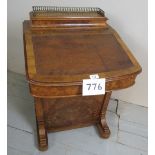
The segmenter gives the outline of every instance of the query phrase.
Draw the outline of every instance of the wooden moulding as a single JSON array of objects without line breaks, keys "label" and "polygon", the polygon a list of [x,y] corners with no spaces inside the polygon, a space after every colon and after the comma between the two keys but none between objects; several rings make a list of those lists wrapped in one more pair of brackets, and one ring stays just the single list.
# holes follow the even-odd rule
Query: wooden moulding
[{"label": "wooden moulding", "polygon": [[[64,83],[60,83],[53,85],[47,85],[41,84],[43,85],[38,85],[31,83],[29,83],[30,87],[30,91],[31,93],[34,97],[51,98],[69,97],[76,96],[81,96],[82,94],[82,83],[70,83],[68,84]],[[106,91],[116,90],[126,88],[132,86],[135,82],[136,75],[129,75],[131,76],[126,76],[123,78],[113,80],[109,81],[106,81]]]}]

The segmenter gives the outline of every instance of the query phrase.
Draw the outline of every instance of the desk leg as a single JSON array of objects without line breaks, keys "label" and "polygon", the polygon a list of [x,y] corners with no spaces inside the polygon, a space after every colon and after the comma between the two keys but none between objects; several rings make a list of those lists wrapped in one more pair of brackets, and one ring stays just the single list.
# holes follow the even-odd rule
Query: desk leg
[{"label": "desk leg", "polygon": [[99,128],[100,136],[103,138],[109,138],[110,134],[110,130],[106,122],[106,117],[105,117],[108,105],[110,98],[112,92],[106,92],[104,96],[104,99],[103,104],[101,110],[99,123],[97,124],[98,130]]},{"label": "desk leg", "polygon": [[44,115],[41,99],[39,98],[35,98],[35,110],[36,116],[37,132],[38,140],[39,150],[43,151],[46,150],[47,150],[48,146],[48,141],[46,128],[44,119]]}]

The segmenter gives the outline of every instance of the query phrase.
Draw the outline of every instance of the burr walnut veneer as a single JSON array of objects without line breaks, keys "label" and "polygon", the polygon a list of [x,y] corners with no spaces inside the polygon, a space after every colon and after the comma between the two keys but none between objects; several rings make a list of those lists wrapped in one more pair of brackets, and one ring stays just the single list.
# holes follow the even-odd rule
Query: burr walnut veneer
[{"label": "burr walnut veneer", "polygon": [[[101,9],[95,8],[58,8],[48,7],[34,7],[32,12],[30,14],[30,20],[24,21],[23,26],[26,72],[27,78],[29,83],[30,91],[35,100],[35,107],[39,149],[42,150],[46,150],[48,146],[48,142],[47,133],[51,131],[58,131],[86,126],[96,124],[98,127],[101,137],[108,138],[110,133],[105,116],[108,104],[112,91],[114,90],[126,88],[134,84],[137,74],[141,72],[141,67],[114,29],[107,24],[107,19]],[[97,73],[101,79],[102,78],[106,79],[105,95],[91,96],[82,96],[82,80],[90,78],[88,76]]]}]

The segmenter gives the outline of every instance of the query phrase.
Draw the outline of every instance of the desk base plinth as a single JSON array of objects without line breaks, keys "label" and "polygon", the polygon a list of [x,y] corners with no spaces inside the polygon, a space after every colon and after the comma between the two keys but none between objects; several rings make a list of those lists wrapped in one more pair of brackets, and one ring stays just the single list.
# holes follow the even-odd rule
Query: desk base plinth
[{"label": "desk base plinth", "polygon": [[107,108],[111,94],[111,92],[106,92],[105,95],[95,96],[85,96],[71,97],[52,99],[39,98],[35,98],[35,109],[37,126],[38,140],[38,145],[40,150],[42,151],[47,150],[48,146],[48,138],[47,133],[50,132],[60,131],[84,127],[96,124],[99,130],[99,132],[102,138],[108,138],[110,135],[110,131],[108,125],[107,125],[105,116],[106,114]]}]

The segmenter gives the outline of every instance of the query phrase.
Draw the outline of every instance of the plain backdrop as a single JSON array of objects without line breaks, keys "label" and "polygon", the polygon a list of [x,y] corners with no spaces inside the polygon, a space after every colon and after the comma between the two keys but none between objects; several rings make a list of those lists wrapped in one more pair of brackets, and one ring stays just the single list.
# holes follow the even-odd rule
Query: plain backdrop
[{"label": "plain backdrop", "polygon": [[148,67],[147,63],[148,59],[148,55],[147,26],[147,0],[104,0],[27,0],[23,1],[17,0],[8,0],[8,60],[8,69],[15,72],[25,74],[24,61],[23,43],[22,28],[22,23],[25,19],[29,19],[29,13],[32,9],[32,6],[39,5],[64,6],[68,6],[91,7],[99,7],[103,9],[105,13],[109,20],[108,23],[115,28],[139,62],[143,69],[142,73],[138,76],[136,80],[136,84],[132,87],[126,89],[113,92],[112,97],[116,98],[132,103],[144,106],[148,106],[147,99],[148,101],[148,87],[147,80],[148,82],[147,71]]}]

